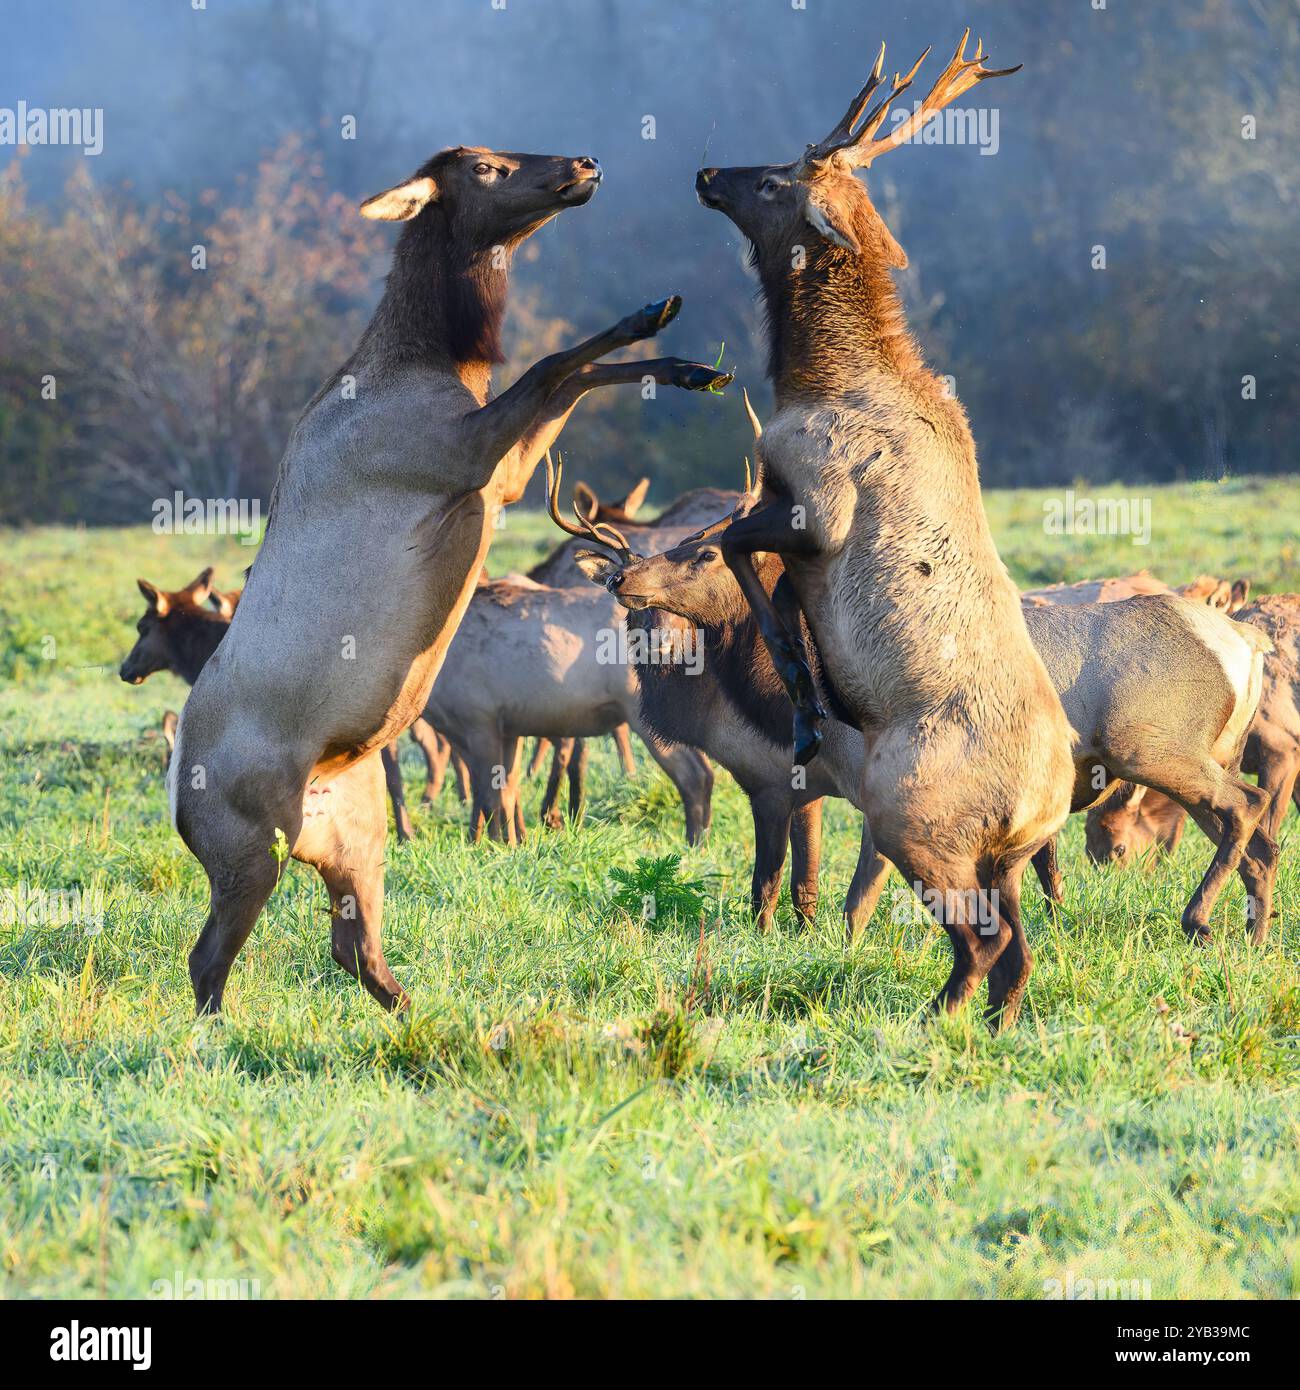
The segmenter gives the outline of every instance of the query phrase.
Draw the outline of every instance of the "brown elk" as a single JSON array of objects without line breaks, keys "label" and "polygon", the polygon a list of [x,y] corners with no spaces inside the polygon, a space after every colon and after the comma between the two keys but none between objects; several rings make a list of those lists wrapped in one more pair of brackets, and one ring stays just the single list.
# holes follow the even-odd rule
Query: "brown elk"
[{"label": "brown elk", "polygon": [[[647,551],[661,550],[733,510],[739,499],[739,493],[707,487],[692,489],[675,500],[660,516],[649,522],[637,522],[631,513],[637,511],[644,496],[639,483],[620,504],[603,505],[590,488],[581,482],[575,487],[574,509],[580,519],[620,526],[630,542]],[[576,819],[582,801],[586,751],[579,741],[565,740],[557,744],[541,809],[542,822],[555,827],[561,823],[557,805],[562,779],[568,778],[570,817]],[[579,587],[586,581],[574,558],[579,542],[571,541],[564,543],[529,571],[530,578],[555,588]],[[633,776],[636,770],[626,729],[613,734],[626,775]],[[548,741],[539,740],[528,769],[530,777],[540,767]]]},{"label": "brown elk", "polygon": [[[1255,774],[1268,803],[1258,830],[1276,843],[1291,801],[1300,809],[1300,595],[1268,595],[1238,612],[1238,623],[1262,630],[1274,647],[1264,656],[1261,699],[1244,745],[1241,771]],[[1088,814],[1086,849],[1095,863],[1131,862],[1154,845],[1171,852],[1180,841],[1185,821],[1184,808],[1157,791],[1135,786],[1125,788],[1123,796]],[[1261,939],[1268,928],[1268,917],[1261,912],[1255,920],[1255,939]]]},{"label": "brown elk", "polygon": [[380,750],[419,717],[480,571],[500,506],[518,500],[539,459],[588,389],[649,379],[689,389],[714,389],[731,379],[714,368],[673,358],[611,364],[598,359],[659,333],[680,310],[676,296],[648,306],[578,346],[544,357],[494,399],[490,391],[513,251],[563,210],[589,202],[602,176],[597,161],[457,147],[433,157],[411,177],[363,203],[363,216],[403,223],[384,295],[355,352],[310,402],[291,433],[273,495],[266,534],[228,635],[195,684],[181,721],[168,780],[174,823],[210,878],[211,910],[188,963],[198,1010],[219,1010],[230,969],[278,879],[277,843],[319,871],[330,893],[333,958],[388,1009],[408,1001],[384,959],[381,942],[385,816]]},{"label": "brown elk", "polygon": [[616,651],[623,615],[614,600],[589,589],[554,589],[520,578],[481,583],[474,593],[425,708],[426,718],[451,738],[468,760],[473,799],[469,835],[476,841],[485,829],[491,837],[513,845],[524,838],[519,802],[519,744],[530,735],[593,737],[626,722],[639,734],[682,797],[688,844],[696,843],[709,825],[712,771],[693,749],[661,745],[639,717],[635,669]]},{"label": "brown elk", "polygon": [[[762,503],[722,535],[723,554],[742,587],[794,706],[795,760],[802,764],[816,752],[823,718],[797,616],[801,609],[820,651],[829,705],[844,720],[862,730],[867,745],[862,798],[873,836],[948,932],[955,959],[935,1005],[957,1009],[989,978],[989,1021],[1009,1023],[1017,1012],[1033,963],[1019,912],[1021,879],[1032,854],[1065,822],[1074,778],[1070,732],[1061,705],[1027,632],[1017,593],[997,553],[981,501],[974,445],[963,409],[927,369],[908,330],[890,271],[906,259],[853,172],[909,140],[936,112],[982,80],[1001,75],[982,66],[982,48],[967,61],[964,40],[922,104],[877,140],[892,101],[909,87],[920,61],[868,112],[883,75],[884,47],[866,83],[830,134],[790,164],[699,171],[695,185],[701,203],[726,214],[751,243],[769,323],[769,368],[777,411],[765,427],[761,448]],[[751,559],[756,552],[778,552],[787,573],[769,598]]]}]

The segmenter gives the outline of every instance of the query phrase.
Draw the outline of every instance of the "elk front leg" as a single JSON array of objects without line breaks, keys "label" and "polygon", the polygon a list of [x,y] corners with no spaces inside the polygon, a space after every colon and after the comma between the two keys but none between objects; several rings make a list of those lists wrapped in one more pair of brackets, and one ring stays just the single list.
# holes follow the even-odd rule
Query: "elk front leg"
[{"label": "elk front leg", "polygon": [[[762,551],[783,554],[814,554],[816,545],[806,532],[793,529],[789,506],[775,503],[734,521],[720,536],[723,559],[736,578],[759,627],[760,633],[794,708],[794,763],[802,766],[816,756],[822,738],[821,726],[828,717],[817,695],[800,624],[797,598],[785,575],[777,585],[778,594],[769,597],[753,565],[752,554]],[[793,619],[793,632],[786,622]]]},{"label": "elk front leg", "polygon": [[816,914],[821,844],[822,798],[819,798],[795,810],[792,820],[790,838],[792,856],[791,879],[791,897],[796,917],[805,926],[813,925]]},{"label": "elk front leg", "polygon": [[506,503],[518,501],[542,457],[558,437],[577,403],[588,391],[600,387],[624,384],[643,385],[646,381],[693,391],[718,390],[732,382],[732,375],[705,365],[678,358],[663,358],[625,363],[589,365],[574,373],[554,392],[532,425],[520,439],[517,449],[505,462],[506,476],[503,497]]},{"label": "elk front leg", "polygon": [[485,486],[500,460],[522,439],[556,390],[577,371],[609,353],[656,335],[674,319],[681,308],[681,296],[672,296],[629,315],[613,327],[568,350],[553,354],[534,364],[500,396],[465,417],[463,441],[475,458],[486,464],[488,472],[476,486]]}]

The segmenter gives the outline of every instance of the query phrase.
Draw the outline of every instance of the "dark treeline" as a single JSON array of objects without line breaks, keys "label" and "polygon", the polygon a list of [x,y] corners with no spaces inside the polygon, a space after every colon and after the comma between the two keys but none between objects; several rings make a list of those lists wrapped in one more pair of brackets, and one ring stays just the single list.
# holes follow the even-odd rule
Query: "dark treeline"
[{"label": "dark treeline", "polygon": [[[599,156],[608,180],[591,207],[565,215],[530,244],[516,271],[510,318],[512,360],[525,361],[670,290],[684,294],[687,308],[657,349],[712,361],[719,351],[764,410],[762,326],[738,233],[693,199],[697,166],[789,160],[837,119],[885,37],[891,71],[935,44],[916,84],[922,93],[968,22],[1000,66],[1023,61],[1024,72],[969,94],[978,143],[907,146],[879,161],[867,185],[912,262],[901,278],[913,324],[936,371],[950,376],[971,417],[989,485],[1151,480],[1297,470],[1290,429],[1300,404],[1296,356],[1300,12],[1293,0],[1152,0],[1148,3],[930,0],[897,11],[850,0],[522,0],[264,0],[260,3],[10,3],[0,67],[0,106],[103,107],[103,154],[0,145],[0,520],[144,521],[153,499],[181,488],[192,495],[267,497],[288,428],[314,389],[346,355],[380,290],[391,233],[355,216],[357,201],[404,176],[435,149],[459,142]],[[750,436],[737,400],[611,392],[583,404],[564,436],[570,472],[612,493],[647,472],[659,503],[688,484],[736,484]]]}]

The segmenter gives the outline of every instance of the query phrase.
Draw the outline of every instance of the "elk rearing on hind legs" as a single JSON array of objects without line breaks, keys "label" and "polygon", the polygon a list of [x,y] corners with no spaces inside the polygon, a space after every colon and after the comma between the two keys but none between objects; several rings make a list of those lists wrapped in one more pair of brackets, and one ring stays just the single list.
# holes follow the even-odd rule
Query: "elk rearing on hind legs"
[{"label": "elk rearing on hind legs", "polygon": [[272,499],[267,533],[227,636],[199,676],[182,717],[168,783],[175,824],[210,877],[211,909],[189,962],[198,1009],[219,1009],[229,969],[276,882],[279,832],[297,858],[317,867],[329,890],[335,959],[388,1008],[407,1001],[380,947],[385,821],[380,750],[419,716],[480,572],[499,506],[515,501],[582,394],[596,386],[646,380],[693,389],[716,387],[731,379],[712,368],[674,358],[604,365],[599,357],[657,334],[679,311],[676,297],[647,306],[578,346],[541,359],[495,400],[489,394],[512,251],[562,210],[589,202],[602,176],[595,159],[508,153],[463,146],[434,156],[410,178],[363,203],[364,216],[403,223],[384,297],[351,358],[311,401],[291,433]]},{"label": "elk rearing on hind legs", "polygon": [[[980,48],[967,60],[964,37],[950,62],[915,112],[878,138],[892,101],[909,87],[921,59],[867,111],[884,78],[884,46],[866,83],[830,134],[790,164],[699,171],[695,187],[702,203],[727,215],[750,241],[765,301],[776,409],[761,438],[761,504],[721,535],[723,553],[745,593],[795,708],[796,760],[815,755],[821,717],[798,624],[801,610],[820,653],[826,696],[835,714],[864,733],[863,803],[875,840],[949,932],[955,963],[935,1003],[951,1010],[969,999],[987,975],[991,1022],[1007,1022],[1016,1014],[1032,965],[1019,911],[1020,882],[1030,857],[1067,818],[1073,775],[1070,731],[1055,691],[1028,637],[1017,594],[995,550],[980,496],[974,445],[963,410],[925,366],[909,333],[890,271],[907,260],[853,172],[907,141],[946,104],[995,72],[984,68]],[[787,573],[769,598],[751,560],[758,552],[780,553]]]}]

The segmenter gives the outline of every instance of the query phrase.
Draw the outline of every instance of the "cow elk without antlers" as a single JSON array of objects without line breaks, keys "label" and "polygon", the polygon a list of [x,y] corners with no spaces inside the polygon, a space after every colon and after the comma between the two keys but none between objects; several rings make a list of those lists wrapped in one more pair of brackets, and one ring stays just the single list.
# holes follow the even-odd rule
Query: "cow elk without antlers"
[{"label": "cow elk without antlers", "polygon": [[276,883],[280,869],[270,847],[286,840],[295,857],[318,868],[330,895],[333,958],[388,1009],[408,1001],[384,959],[381,943],[385,817],[380,751],[419,717],[470,598],[501,506],[516,500],[583,394],[592,388],[646,380],[701,391],[731,379],[711,367],[674,358],[605,364],[605,355],[658,335],[679,312],[676,296],[648,305],[577,346],[541,359],[494,399],[490,393],[513,251],[559,213],[590,201],[602,177],[596,160],[458,147],[434,156],[409,178],[364,202],[363,216],[402,223],[384,295],[350,360],[317,392],[292,431],[279,471],[267,532],[220,653],[200,674],[180,723],[168,784],[175,824],[210,878],[210,912],[189,962],[197,1008],[218,1011],[231,967]]}]

